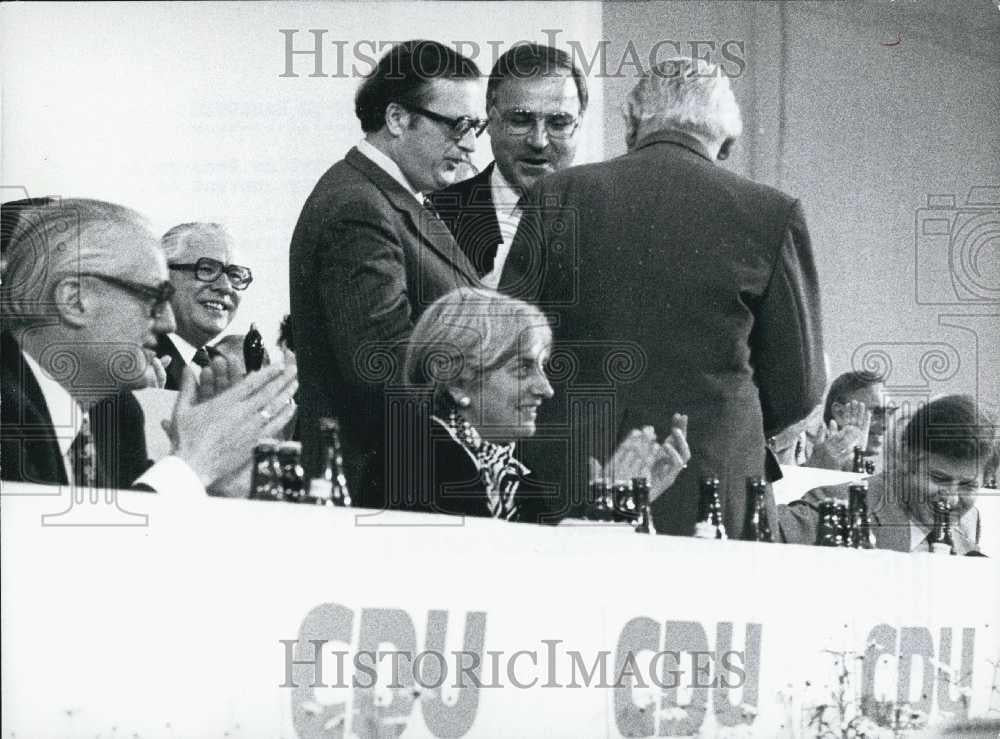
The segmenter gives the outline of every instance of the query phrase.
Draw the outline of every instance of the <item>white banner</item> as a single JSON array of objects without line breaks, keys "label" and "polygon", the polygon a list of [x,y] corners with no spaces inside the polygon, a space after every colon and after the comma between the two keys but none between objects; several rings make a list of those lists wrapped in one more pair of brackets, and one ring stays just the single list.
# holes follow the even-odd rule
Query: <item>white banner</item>
[{"label": "white banner", "polygon": [[393,513],[364,512],[238,500],[176,501],[168,495],[119,494],[116,502],[75,503],[102,507],[101,526],[58,526],[67,498],[38,495],[51,490],[4,484],[2,527],[2,686],[3,738],[168,738],[513,737],[725,736],[810,737],[849,721],[891,735],[890,723],[930,723],[1000,711],[1000,579],[996,560],[711,541],[638,535],[620,527],[570,526],[551,528]]}]

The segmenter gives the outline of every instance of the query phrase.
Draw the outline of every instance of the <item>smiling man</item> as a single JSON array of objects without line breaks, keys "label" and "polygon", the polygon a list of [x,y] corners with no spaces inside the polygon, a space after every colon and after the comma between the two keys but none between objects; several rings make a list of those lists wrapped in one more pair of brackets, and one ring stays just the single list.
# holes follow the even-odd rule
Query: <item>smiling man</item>
[{"label": "smiling man", "polygon": [[175,318],[169,301],[173,292],[164,255],[143,217],[125,206],[88,199],[46,200],[19,213],[7,248],[9,261],[0,292],[4,329],[0,336],[0,441],[3,479],[31,483],[123,488],[135,483],[160,491],[201,490],[231,476],[247,465],[257,440],[283,429],[295,409],[288,401],[296,390],[294,367],[281,372],[268,368],[209,398],[204,392],[195,403],[196,384],[191,373],[186,373],[170,420],[173,453],[149,468],[142,409],[131,391],[146,387],[158,336],[175,330]]},{"label": "smiling man", "polygon": [[242,292],[253,281],[250,268],[234,263],[235,247],[233,239],[221,225],[213,223],[188,223],[171,228],[160,240],[168,263],[171,284],[176,289],[170,303],[176,320],[176,329],[173,333],[160,335],[157,348],[157,356],[172,358],[166,369],[166,389],[178,390],[184,367],[192,364],[199,368],[207,364],[213,353],[210,346],[231,323],[239,307]]},{"label": "smiling man", "polygon": [[520,199],[541,177],[572,165],[578,144],[580,123],[588,102],[587,80],[565,52],[552,47],[535,44],[521,44],[514,47],[498,59],[490,75],[486,95],[491,145],[495,161],[474,177],[446,188],[433,196],[434,205],[488,288],[496,288],[508,252],[521,217]]},{"label": "smiling man", "polygon": [[350,484],[360,505],[381,506],[385,415],[383,385],[393,380],[403,346],[420,314],[437,298],[456,287],[478,285],[477,273],[425,199],[428,193],[452,184],[467,164],[486,125],[480,72],[474,62],[437,41],[413,40],[396,45],[385,54],[357,91],[354,108],[365,137],[322,176],[304,205],[290,247],[291,323],[301,381],[300,422],[304,464],[312,476],[321,472],[325,447],[318,423],[325,416],[339,416]]},{"label": "smiling man", "polygon": [[[995,422],[979,410],[974,399],[966,395],[949,395],[929,402],[916,412],[901,433],[891,468],[868,478],[867,506],[873,518],[873,528],[877,548],[905,552],[930,552],[929,538],[934,524],[934,502],[946,499],[950,505],[954,553],[962,555],[977,551],[980,537],[980,517],[974,501],[985,480],[996,474],[998,464],[997,427]],[[847,501],[849,484],[812,489],[802,499],[778,507],[780,539],[788,543],[816,544],[821,504],[825,499]]]}]

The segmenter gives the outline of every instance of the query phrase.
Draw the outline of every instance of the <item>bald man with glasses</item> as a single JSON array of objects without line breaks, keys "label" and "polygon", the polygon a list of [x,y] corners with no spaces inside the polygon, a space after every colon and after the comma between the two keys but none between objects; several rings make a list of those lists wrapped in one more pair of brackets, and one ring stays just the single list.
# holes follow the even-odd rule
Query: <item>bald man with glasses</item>
[{"label": "bald man with glasses", "polygon": [[467,169],[478,138],[486,127],[480,72],[473,61],[434,41],[408,41],[390,48],[359,88],[354,107],[365,137],[322,176],[304,205],[290,247],[291,324],[302,386],[300,396],[300,429],[306,469],[312,477],[322,473],[324,444],[320,431],[320,418],[339,416],[350,484],[359,505],[384,506],[385,385],[399,380],[403,346],[420,314],[436,299],[454,288],[479,285],[478,275],[428,201],[427,194],[453,183],[459,172]]},{"label": "bald man with glasses", "polygon": [[123,488],[135,485],[167,493],[202,492],[248,468],[257,438],[273,435],[289,421],[295,407],[288,402],[297,388],[294,368],[265,370],[234,382],[219,363],[210,388],[198,387],[190,370],[185,373],[171,420],[166,424],[174,452],[151,466],[147,458],[143,413],[132,391],[149,386],[158,337],[177,328],[170,300],[175,296],[163,252],[141,216],[126,207],[96,200],[68,199],[22,208],[6,246],[7,265],[0,295],[3,311],[0,435],[2,442],[2,478],[11,481],[92,488]]}]

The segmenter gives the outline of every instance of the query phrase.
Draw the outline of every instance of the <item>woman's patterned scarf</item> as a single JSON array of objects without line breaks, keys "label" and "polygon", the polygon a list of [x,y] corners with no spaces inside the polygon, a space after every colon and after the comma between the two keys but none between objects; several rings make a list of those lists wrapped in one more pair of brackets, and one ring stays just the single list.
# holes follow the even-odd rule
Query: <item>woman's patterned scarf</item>
[{"label": "woman's patterned scarf", "polygon": [[499,444],[483,439],[472,425],[458,417],[454,423],[443,421],[436,417],[432,418],[447,429],[452,438],[470,454],[475,462],[481,479],[486,489],[489,510],[494,518],[510,520],[516,516],[518,509],[514,498],[521,480],[530,470],[513,456],[515,443]]}]

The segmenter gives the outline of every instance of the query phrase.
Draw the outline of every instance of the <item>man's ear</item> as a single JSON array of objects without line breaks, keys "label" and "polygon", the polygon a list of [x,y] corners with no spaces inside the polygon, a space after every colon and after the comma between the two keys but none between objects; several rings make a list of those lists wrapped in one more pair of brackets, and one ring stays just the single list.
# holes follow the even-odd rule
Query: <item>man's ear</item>
[{"label": "man's ear", "polygon": [[410,112],[397,103],[391,102],[386,106],[385,115],[385,121],[388,132],[394,137],[399,137],[408,128],[410,120]]},{"label": "man's ear", "polygon": [[736,139],[732,137],[728,137],[722,142],[717,156],[717,160],[722,161],[726,160],[729,156],[736,142]]},{"label": "man's ear", "polygon": [[624,117],[626,129],[625,136],[625,141],[627,150],[631,151],[635,145],[637,140],[638,126],[638,121],[631,115],[625,115]]},{"label": "man's ear", "polygon": [[65,277],[56,284],[53,295],[55,301],[55,305],[61,319],[65,322],[75,327],[80,327],[88,324],[88,305],[82,290],[79,277]]}]

